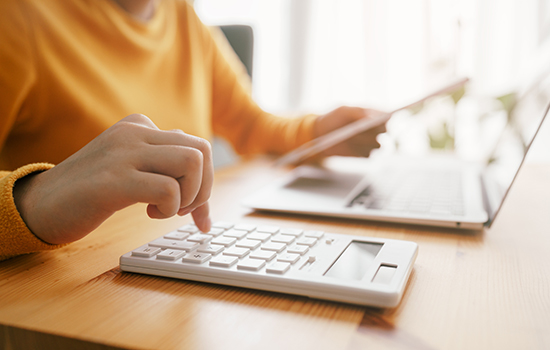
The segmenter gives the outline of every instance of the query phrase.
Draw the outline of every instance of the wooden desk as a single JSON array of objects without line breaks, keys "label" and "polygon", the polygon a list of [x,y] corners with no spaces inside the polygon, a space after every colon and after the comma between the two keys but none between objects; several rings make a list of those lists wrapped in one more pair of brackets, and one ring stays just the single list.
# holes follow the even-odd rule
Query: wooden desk
[{"label": "wooden desk", "polygon": [[385,310],[361,307],[285,295],[133,274],[121,272],[118,267],[119,256],[191,220],[187,217],[159,221],[147,219],[143,205],[134,206],[118,213],[87,237],[60,250],[22,256],[0,263],[0,348],[93,348],[268,349],[354,349],[358,348],[431,349],[550,349],[550,166],[528,165],[522,172],[493,228],[485,232],[469,233],[443,229],[300,216],[256,214],[238,205],[239,197],[283,173],[266,167],[262,161],[253,161],[217,172],[211,211],[216,219],[260,223],[372,236],[411,240],[420,244],[419,255],[402,302],[397,308]]}]

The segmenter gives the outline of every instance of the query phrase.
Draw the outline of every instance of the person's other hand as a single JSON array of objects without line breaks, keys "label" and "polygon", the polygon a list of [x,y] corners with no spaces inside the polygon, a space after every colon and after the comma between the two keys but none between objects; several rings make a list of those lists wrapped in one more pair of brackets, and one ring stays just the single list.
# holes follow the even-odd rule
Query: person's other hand
[{"label": "person's other hand", "polygon": [[[376,118],[386,113],[371,109],[367,109],[356,107],[340,107],[324,115],[319,116],[316,121],[314,127],[314,136],[319,137],[355,121],[365,118]],[[383,124],[379,126],[356,135],[338,144],[333,146],[322,152],[319,156],[323,157],[335,155],[345,156],[368,157],[372,150],[379,148],[380,144],[377,140],[377,135],[386,131],[386,126]]]},{"label": "person's other hand", "polygon": [[148,203],[147,212],[151,218],[163,218],[191,213],[199,229],[207,232],[211,226],[208,203],[213,182],[213,169],[210,143],[205,140],[185,133],[179,130],[162,131],[147,117],[136,113],[123,119],[104,132],[80,150],[50,170],[28,176],[17,181],[13,191],[16,205],[25,223],[34,234],[46,242],[54,244],[68,243],[80,239],[92,231],[115,212],[135,203]]}]

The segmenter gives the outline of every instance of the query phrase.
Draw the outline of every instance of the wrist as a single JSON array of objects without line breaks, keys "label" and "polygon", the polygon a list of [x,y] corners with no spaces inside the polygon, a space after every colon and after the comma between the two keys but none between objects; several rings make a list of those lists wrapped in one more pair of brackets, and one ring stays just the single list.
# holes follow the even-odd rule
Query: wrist
[{"label": "wrist", "polygon": [[32,210],[32,193],[31,188],[36,179],[35,179],[38,173],[32,173],[18,179],[14,184],[13,189],[13,196],[15,205],[22,219],[31,232],[32,232],[36,235],[29,222]]}]

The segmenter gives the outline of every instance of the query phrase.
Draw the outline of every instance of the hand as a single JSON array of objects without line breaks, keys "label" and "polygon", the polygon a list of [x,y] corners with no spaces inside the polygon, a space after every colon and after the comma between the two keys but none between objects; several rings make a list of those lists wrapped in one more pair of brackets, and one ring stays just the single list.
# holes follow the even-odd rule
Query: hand
[{"label": "hand", "polygon": [[14,190],[15,203],[23,219],[31,231],[45,242],[59,244],[75,241],[87,235],[115,212],[135,203],[148,203],[147,212],[151,218],[163,218],[191,213],[199,229],[207,232],[211,226],[208,203],[213,182],[213,168],[210,144],[206,140],[186,134],[179,130],[162,131],[148,118],[142,115],[134,114],[123,119],[104,132],[80,150],[53,168],[44,172],[28,176],[17,181]]},{"label": "hand", "polygon": [[[314,127],[314,136],[319,137],[348,124],[364,118],[375,118],[385,113],[380,111],[355,107],[341,107],[319,117],[316,121]],[[319,155],[323,157],[335,155],[345,156],[368,157],[373,149],[377,149],[381,146],[377,140],[377,135],[386,131],[386,126],[384,124],[375,128],[363,132],[324,151]]]}]

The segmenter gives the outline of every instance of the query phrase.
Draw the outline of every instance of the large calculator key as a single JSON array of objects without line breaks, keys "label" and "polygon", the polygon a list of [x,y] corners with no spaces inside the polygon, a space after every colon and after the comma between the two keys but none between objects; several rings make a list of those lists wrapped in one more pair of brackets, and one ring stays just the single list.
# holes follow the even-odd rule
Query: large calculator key
[{"label": "large calculator key", "polygon": [[315,245],[317,241],[317,239],[310,237],[301,237],[303,238],[299,238],[296,242],[297,245],[305,245],[309,247],[311,247]]},{"label": "large calculator key", "polygon": [[271,239],[272,242],[276,242],[281,243],[288,244],[292,243],[295,239],[295,237],[294,236],[278,234]]},{"label": "large calculator key", "polygon": [[237,266],[237,269],[241,269],[245,270],[256,271],[260,270],[263,266],[265,266],[266,262],[265,260],[255,259],[245,259],[247,260],[240,261]]},{"label": "large calculator key", "polygon": [[269,243],[264,243],[261,247],[262,250],[274,251],[278,253],[282,252],[285,248],[286,246],[287,245],[283,243],[267,242]]},{"label": "large calculator key", "polygon": [[247,255],[250,251],[249,249],[245,248],[234,247],[230,247],[223,252],[223,255],[226,255],[235,256],[239,258],[242,258]]},{"label": "large calculator key", "polygon": [[280,234],[287,235],[295,236],[296,237],[300,236],[303,232],[304,231],[300,229],[284,228],[280,230]]},{"label": "large calculator key", "polygon": [[161,252],[161,249],[156,247],[149,247],[145,246],[147,247],[142,247],[138,248],[133,251],[132,252],[132,256],[142,257],[149,258]]},{"label": "large calculator key", "polygon": [[236,243],[237,248],[238,247],[247,248],[251,250],[253,250],[259,247],[261,243],[261,241],[255,240],[245,239]]},{"label": "large calculator key", "polygon": [[279,227],[275,226],[260,226],[255,230],[258,232],[273,234],[277,233],[279,231]]},{"label": "large calculator key", "polygon": [[228,237],[233,237],[239,239],[241,239],[248,234],[248,231],[233,229],[231,229],[229,230],[223,234],[223,236]]},{"label": "large calculator key", "polygon": [[234,224],[230,222],[219,221],[212,223],[212,227],[215,228],[229,229],[233,227],[234,225]]},{"label": "large calculator key", "polygon": [[214,244],[223,245],[224,247],[228,247],[234,244],[237,240],[237,239],[232,237],[228,237],[220,236],[222,237],[217,237],[213,239],[210,243]]},{"label": "large calculator key", "polygon": [[262,242],[266,242],[271,236],[270,234],[264,233],[253,232],[248,235],[247,238],[253,240],[258,240]]},{"label": "large calculator key", "polygon": [[212,256],[209,254],[196,252],[194,253],[189,253],[182,258],[183,263],[184,262],[200,264],[205,262],[209,260]]},{"label": "large calculator key", "polygon": [[287,250],[288,253],[303,255],[309,251],[309,247],[304,245],[296,245],[289,247]]},{"label": "large calculator key", "polygon": [[239,224],[235,226],[234,225],[234,229],[239,230],[241,230],[249,232],[253,231],[256,227],[255,225],[247,224]]},{"label": "large calculator key", "polygon": [[195,249],[199,246],[199,244],[194,242],[180,241],[173,240],[161,238],[153,241],[149,243],[150,246],[163,248],[178,249],[187,251],[191,251]]},{"label": "large calculator key", "polygon": [[212,239],[212,236],[204,234],[195,234],[191,236],[190,236],[187,240],[191,242],[196,242],[202,244],[206,243]]},{"label": "large calculator key", "polygon": [[239,260],[238,257],[224,255],[220,255],[220,256],[212,258],[210,261],[210,266],[223,267],[224,267],[228,268],[232,266]]},{"label": "large calculator key", "polygon": [[253,252],[250,254],[250,258],[263,260],[270,261],[275,258],[277,254],[274,252],[272,251],[261,250]]},{"label": "large calculator key", "polygon": [[199,232],[199,231],[198,227],[194,224],[188,224],[183,226],[179,228],[178,227],[178,231],[193,233],[195,233]]},{"label": "large calculator key", "polygon": [[217,255],[218,254],[224,250],[224,246],[220,245],[206,244],[202,244],[204,245],[199,246],[197,250],[199,252],[205,253],[213,255]]},{"label": "large calculator key", "polygon": [[284,262],[286,262],[292,264],[296,263],[300,258],[300,255],[298,254],[284,253],[286,254],[282,254],[277,257],[277,261]]},{"label": "large calculator key", "polygon": [[186,254],[186,252],[182,250],[170,249],[165,249],[165,250],[158,254],[157,254],[156,258],[158,259],[174,261],[180,258]]},{"label": "large calculator key", "polygon": [[281,262],[277,261],[266,268],[266,273],[282,274],[286,273],[289,269],[290,267],[290,263]]},{"label": "large calculator key", "polygon": [[222,228],[214,228],[214,227],[208,232],[204,234],[210,235],[216,237],[222,234],[225,230]]},{"label": "large calculator key", "polygon": [[310,231],[305,231],[304,234],[305,237],[310,237],[318,239],[323,237],[324,236],[324,232],[322,231],[308,230]]},{"label": "large calculator key", "polygon": [[164,235],[164,238],[168,239],[179,240],[183,240],[189,237],[190,233],[186,232],[174,231],[172,232],[171,232],[166,235]]}]

